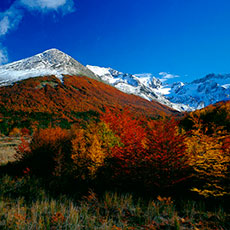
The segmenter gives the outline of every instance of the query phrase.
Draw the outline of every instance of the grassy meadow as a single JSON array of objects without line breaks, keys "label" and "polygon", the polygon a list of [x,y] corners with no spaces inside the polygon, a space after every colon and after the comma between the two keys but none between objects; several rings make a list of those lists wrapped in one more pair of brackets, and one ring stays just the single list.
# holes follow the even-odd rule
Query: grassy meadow
[{"label": "grassy meadow", "polygon": [[171,198],[158,196],[154,199],[146,199],[142,197],[138,197],[133,194],[128,193],[108,192],[98,195],[90,190],[84,195],[78,198],[66,195],[52,196],[43,186],[42,181],[27,175],[20,178],[15,178],[8,176],[1,177],[0,192],[0,229],[69,229],[160,229],[230,229],[230,215],[225,212],[223,208],[217,207],[211,210],[207,209],[204,202],[186,201],[178,201],[175,203]]}]

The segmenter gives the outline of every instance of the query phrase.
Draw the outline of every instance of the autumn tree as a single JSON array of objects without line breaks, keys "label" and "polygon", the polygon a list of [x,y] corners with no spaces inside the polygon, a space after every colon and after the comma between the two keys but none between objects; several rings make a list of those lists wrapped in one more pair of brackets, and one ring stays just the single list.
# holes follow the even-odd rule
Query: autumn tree
[{"label": "autumn tree", "polygon": [[48,177],[51,176],[60,176],[68,173],[69,168],[67,165],[71,163],[71,156],[70,158],[71,150],[71,137],[69,131],[62,129],[59,127],[54,128],[50,127],[46,129],[38,129],[33,135],[32,139],[30,143],[27,141],[23,140],[21,144],[18,148],[16,156],[18,160],[24,163],[26,167],[30,168],[32,173],[39,175]]},{"label": "autumn tree", "polygon": [[95,178],[98,169],[104,165],[105,159],[111,156],[111,149],[118,141],[117,139],[107,125],[100,121],[97,125],[95,122],[90,122],[84,128],[80,126],[74,126],[72,129],[72,133],[73,137],[71,143],[72,141],[72,152],[71,157],[73,160],[73,169],[75,177],[79,177],[82,179],[91,179]]},{"label": "autumn tree", "polygon": [[110,166],[114,169],[114,173],[113,177],[118,178],[121,180],[132,180],[136,181],[140,176],[137,168],[140,162],[145,157],[146,147],[146,134],[145,129],[141,126],[141,122],[136,118],[126,109],[122,111],[118,109],[109,109],[107,108],[105,113],[103,114],[102,119],[109,127],[112,130],[119,141],[119,143],[113,146],[112,151],[111,159],[112,165]]},{"label": "autumn tree", "polygon": [[[188,177],[186,170],[189,168],[187,161],[185,139],[185,135],[179,133],[176,121],[172,119],[170,120],[165,119],[163,120],[149,120],[143,117],[134,117],[128,110],[120,111],[118,109],[112,110],[107,109],[102,118],[114,132],[117,137],[119,137],[121,144],[120,146],[116,145],[112,150],[113,154],[112,155],[115,161],[118,167],[115,167],[115,173],[121,179],[127,178],[127,180],[145,184],[145,186],[169,187],[180,182]],[[116,166],[114,163],[113,167]]]},{"label": "autumn tree", "polygon": [[225,139],[226,132],[217,127],[216,128],[214,134],[207,134],[208,128],[203,127],[202,122],[198,114],[190,116],[194,124],[193,130],[191,132],[190,136],[188,136],[186,140],[187,148],[187,153],[189,157],[189,165],[193,168],[195,177],[197,182],[191,190],[205,197],[219,197],[228,194],[225,185],[228,168],[230,160],[228,139]]},{"label": "autumn tree", "polygon": [[185,141],[186,135],[179,132],[178,126],[178,122],[173,119],[174,118],[168,119],[164,119],[156,120],[152,120],[147,123],[147,130],[146,128],[147,136],[147,153],[146,157],[145,162],[148,166],[148,172],[147,176],[152,178],[152,182],[156,187],[164,188],[171,187],[185,180],[190,177],[189,171],[188,158],[186,154],[186,146]]}]

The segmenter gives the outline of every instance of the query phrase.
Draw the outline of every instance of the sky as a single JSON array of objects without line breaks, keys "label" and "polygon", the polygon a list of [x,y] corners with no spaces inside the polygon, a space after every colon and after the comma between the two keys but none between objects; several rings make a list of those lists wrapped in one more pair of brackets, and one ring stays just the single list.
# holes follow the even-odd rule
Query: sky
[{"label": "sky", "polygon": [[188,82],[211,73],[230,73],[230,0],[224,0],[0,0],[0,64],[3,64],[29,57],[51,48],[56,48],[68,54],[83,64],[87,64],[113,68],[122,72],[135,74],[150,73],[172,79],[176,77],[175,81],[179,80]]}]

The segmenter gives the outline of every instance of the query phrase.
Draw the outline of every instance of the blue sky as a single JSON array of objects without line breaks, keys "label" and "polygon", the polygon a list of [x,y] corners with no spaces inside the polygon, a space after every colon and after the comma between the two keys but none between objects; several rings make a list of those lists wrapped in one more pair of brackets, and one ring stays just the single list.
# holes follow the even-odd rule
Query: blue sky
[{"label": "blue sky", "polygon": [[196,78],[202,77],[209,73],[230,73],[230,0],[225,0],[0,0],[0,60],[1,64],[14,61],[31,56],[51,48],[57,48],[73,57],[84,65],[88,64],[109,67],[125,72],[134,73],[151,73],[156,74],[162,72],[179,75],[183,81],[190,81]]}]

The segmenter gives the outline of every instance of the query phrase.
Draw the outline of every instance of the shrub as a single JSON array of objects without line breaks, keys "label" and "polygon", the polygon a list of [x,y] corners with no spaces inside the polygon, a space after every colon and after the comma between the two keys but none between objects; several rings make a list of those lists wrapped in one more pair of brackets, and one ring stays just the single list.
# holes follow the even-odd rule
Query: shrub
[{"label": "shrub", "polygon": [[29,136],[30,134],[30,130],[24,127],[24,128],[21,129],[21,134],[24,136]]},{"label": "shrub", "polygon": [[135,118],[132,114],[127,111],[111,110],[107,109],[106,113],[101,118],[106,122],[120,140],[121,145],[115,145],[112,149],[112,161],[110,167],[113,167],[115,179],[116,177],[118,181],[125,181],[126,184],[132,182],[133,184],[140,183],[148,187],[159,187],[163,188],[172,186],[188,178],[188,172],[189,166],[187,162],[185,139],[185,135],[179,133],[177,123],[175,120],[159,120],[155,121],[144,118]]},{"label": "shrub", "polygon": [[188,136],[186,140],[187,148],[187,152],[189,159],[189,165],[193,168],[194,172],[194,176],[196,179],[196,183],[192,189],[192,191],[196,192],[200,195],[206,197],[218,197],[223,196],[230,193],[226,187],[227,183],[226,182],[229,164],[230,163],[229,146],[229,140],[226,136],[226,132],[216,128],[214,133],[210,134],[205,133],[210,129],[203,127],[203,126],[199,116],[192,116],[193,121],[195,129],[192,130],[190,136]]},{"label": "shrub", "polygon": [[117,143],[117,139],[111,131],[102,121],[97,124],[91,121],[85,128],[75,126],[72,130],[72,153],[71,157],[73,160],[73,168],[75,177],[80,177],[83,179],[92,179],[96,176],[98,169],[104,165],[105,159],[111,157],[110,151],[113,146]]},{"label": "shrub", "polygon": [[32,173],[45,177],[54,175],[57,176],[68,174],[68,165],[71,161],[71,137],[68,131],[60,128],[59,126],[55,128],[50,128],[37,130],[34,134],[30,143],[22,138],[22,144],[18,147],[16,156],[19,160],[25,164],[25,166],[31,169]]},{"label": "shrub", "polygon": [[12,137],[17,137],[21,136],[21,130],[20,129],[15,127],[16,128],[14,128],[9,132],[9,136]]},{"label": "shrub", "polygon": [[92,122],[83,127],[79,125],[73,126],[71,130],[66,130],[59,127],[54,128],[40,129],[36,131],[33,135],[31,142],[23,138],[21,140],[21,144],[17,147],[16,159],[24,164],[24,168],[28,167],[31,171],[34,174],[45,177],[56,176],[54,177],[67,176],[76,179],[87,180],[91,180],[95,178],[99,168],[104,165],[105,158],[109,158],[111,146],[118,141],[109,128],[102,122],[97,124]]}]

